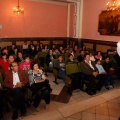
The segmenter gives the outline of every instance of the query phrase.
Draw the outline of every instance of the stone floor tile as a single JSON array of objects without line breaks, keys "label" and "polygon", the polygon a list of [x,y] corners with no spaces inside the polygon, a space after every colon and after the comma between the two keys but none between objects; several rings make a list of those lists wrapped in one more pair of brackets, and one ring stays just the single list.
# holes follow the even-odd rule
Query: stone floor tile
[{"label": "stone floor tile", "polygon": [[85,110],[95,106],[102,103],[106,102],[106,100],[99,96],[97,96],[92,98],[79,102],[78,102],[74,104],[67,105],[59,108],[58,109],[62,114],[64,117],[67,117],[71,115],[72,114],[74,114]]},{"label": "stone floor tile", "polygon": [[35,115],[31,115],[24,118],[23,120],[44,120],[42,119],[47,120],[59,120],[63,118],[65,118],[58,112],[60,111],[54,110],[51,111],[42,113],[39,113],[39,112]]},{"label": "stone floor tile", "polygon": [[114,103],[118,103],[118,99],[116,98],[109,101],[111,104],[111,102]]},{"label": "stone floor tile", "polygon": [[87,112],[82,112],[82,120],[95,120],[95,114]]},{"label": "stone floor tile", "polygon": [[106,108],[96,107],[96,114],[104,115],[108,116],[108,108]]},{"label": "stone floor tile", "polygon": [[115,103],[119,103],[117,98],[113,99],[107,102],[111,102],[110,103],[112,102]]},{"label": "stone floor tile", "polygon": [[67,119],[65,120],[79,120],[81,119],[76,119],[67,117]]},{"label": "stone floor tile", "polygon": [[117,98],[118,102],[119,104],[120,102],[120,97]]},{"label": "stone floor tile", "polygon": [[108,102],[108,108],[115,109],[119,109],[120,111],[120,104],[116,103]]},{"label": "stone floor tile", "polygon": [[111,117],[110,115],[110,120],[118,120],[118,117]]},{"label": "stone floor tile", "polygon": [[54,103],[57,107],[61,107],[67,104],[64,103],[56,102],[55,102]]},{"label": "stone floor tile", "polygon": [[97,105],[97,107],[106,108],[108,108],[108,103],[107,102]]},{"label": "stone floor tile", "polygon": [[118,90],[117,89],[113,89],[115,90],[112,90],[108,92],[106,92],[100,95],[100,96],[109,101],[110,100],[115,98],[119,96],[120,94]]},{"label": "stone floor tile", "polygon": [[112,108],[108,109],[109,113],[110,116],[113,117],[119,117],[120,115],[120,110],[116,109],[110,109]]},{"label": "stone floor tile", "polygon": [[96,120],[109,120],[109,116],[102,115],[96,114]]},{"label": "stone floor tile", "polygon": [[81,94],[74,94],[76,95],[72,96],[72,98],[77,99],[82,97]]},{"label": "stone floor tile", "polygon": [[63,119],[59,119],[62,120],[67,120],[67,118],[61,118]]},{"label": "stone floor tile", "polygon": [[71,118],[77,119],[81,119],[82,115],[81,111],[80,113],[79,113],[69,116]]},{"label": "stone floor tile", "polygon": [[93,107],[92,108],[85,110],[85,112],[94,113],[95,115],[96,111],[96,109],[97,108]]}]

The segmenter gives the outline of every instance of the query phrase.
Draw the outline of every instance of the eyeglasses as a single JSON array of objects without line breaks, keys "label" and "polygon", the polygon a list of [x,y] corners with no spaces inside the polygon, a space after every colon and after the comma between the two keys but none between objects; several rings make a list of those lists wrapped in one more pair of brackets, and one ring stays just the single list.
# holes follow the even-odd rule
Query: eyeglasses
[{"label": "eyeglasses", "polygon": [[19,66],[17,65],[13,65],[15,66],[11,66],[14,67]]}]

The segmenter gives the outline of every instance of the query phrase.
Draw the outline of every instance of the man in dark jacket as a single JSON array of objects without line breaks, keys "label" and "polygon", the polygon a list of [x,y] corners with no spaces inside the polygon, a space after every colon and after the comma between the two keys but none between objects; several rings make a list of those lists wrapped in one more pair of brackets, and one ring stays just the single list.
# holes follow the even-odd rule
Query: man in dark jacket
[{"label": "man in dark jacket", "polygon": [[[91,60],[90,62],[90,58],[89,54],[86,54],[83,61],[81,62],[80,67],[81,70],[84,75],[84,79],[88,80],[89,82],[87,86],[87,88],[86,92],[90,95],[96,94],[96,90],[100,91],[104,83],[104,79],[103,75],[99,74],[98,71],[98,70],[95,65]],[[96,82],[97,79],[97,84]]]}]

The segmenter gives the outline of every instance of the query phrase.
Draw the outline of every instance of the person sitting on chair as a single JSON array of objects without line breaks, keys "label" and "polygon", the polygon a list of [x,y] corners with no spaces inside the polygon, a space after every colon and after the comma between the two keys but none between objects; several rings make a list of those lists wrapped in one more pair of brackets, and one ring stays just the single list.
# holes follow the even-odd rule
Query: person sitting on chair
[{"label": "person sitting on chair", "polygon": [[45,100],[47,106],[46,106],[47,108],[50,102],[50,90],[51,92],[50,87],[48,83],[49,83],[48,79],[47,81],[46,78],[42,71],[39,67],[37,62],[33,62],[32,64],[31,62],[31,70],[28,71],[28,75],[29,79],[30,89],[33,93],[34,96],[35,94],[33,106],[36,111],[39,111],[39,107],[38,107],[40,102],[42,98]]},{"label": "person sitting on chair", "polygon": [[58,61],[56,63],[56,67],[57,65],[58,72],[62,77],[64,81],[66,81],[65,68],[65,64],[66,64],[64,60],[63,59],[62,55],[59,55],[58,57]]},{"label": "person sitting on chair", "polygon": [[25,71],[30,69],[30,60],[29,56],[25,56],[24,61],[25,62],[21,62],[19,66],[19,67],[21,70],[25,70]]},{"label": "person sitting on chair", "polygon": [[48,67],[53,68],[53,62],[52,62],[55,57],[53,54],[53,51],[51,50],[50,49],[49,54],[47,54],[46,58],[46,62],[47,66],[50,66]]},{"label": "person sitting on chair", "polygon": [[10,71],[10,65],[13,61],[14,63],[14,56],[13,55],[9,55],[8,57],[8,61],[3,64],[2,67],[2,72],[4,76],[5,74],[9,69]]},{"label": "person sitting on chair", "polygon": [[[104,82],[105,88],[109,90],[110,88],[114,88],[113,85],[113,78],[111,77],[112,75],[106,73],[106,72],[101,64],[101,62],[98,58],[98,60],[96,60],[96,66],[99,72],[100,75],[101,73],[104,77]],[[110,82],[110,85],[107,84]],[[108,80],[109,78],[109,82]]]},{"label": "person sitting on chair", "polygon": [[78,63],[77,59],[74,59],[74,58],[72,54],[70,54],[68,55],[69,59],[67,62],[68,63]]},{"label": "person sitting on chair", "polygon": [[18,70],[18,66],[17,62],[14,62],[10,64],[10,70],[5,73],[5,75],[4,86],[8,88],[8,90],[10,93],[10,94],[13,98],[13,112],[12,119],[15,120],[18,118],[18,112],[20,108],[21,116],[24,116],[26,114],[25,101],[25,95],[26,87],[25,87],[28,83],[28,79],[24,71],[19,69]]},{"label": "person sitting on chair", "polygon": [[[96,90],[100,91],[104,83],[104,80],[103,75],[98,74],[98,70],[95,65],[94,62],[90,61],[90,57],[89,54],[86,54],[84,59],[85,60],[81,62],[80,66],[81,70],[84,75],[85,79],[89,81],[88,85],[87,86],[86,92],[90,95],[96,94]],[[97,84],[96,82],[97,79]]]}]

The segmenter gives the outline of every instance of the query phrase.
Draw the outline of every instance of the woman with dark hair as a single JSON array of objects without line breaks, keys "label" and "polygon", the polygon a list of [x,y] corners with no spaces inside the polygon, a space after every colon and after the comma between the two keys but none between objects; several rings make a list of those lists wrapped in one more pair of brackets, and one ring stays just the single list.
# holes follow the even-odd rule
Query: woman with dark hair
[{"label": "woman with dark hair", "polygon": [[17,55],[17,57],[15,61],[19,63],[24,61],[22,52],[18,52]]},{"label": "woman with dark hair", "polygon": [[48,79],[47,81],[46,78],[42,71],[39,67],[37,62],[33,62],[32,64],[31,62],[31,70],[28,71],[28,75],[29,79],[30,89],[33,93],[34,97],[34,102],[33,106],[36,111],[39,111],[39,107],[38,107],[41,100],[42,99],[44,99],[47,106],[46,106],[47,108],[50,102],[50,87],[48,83],[49,83]]},{"label": "woman with dark hair", "polygon": [[96,59],[102,60],[103,57],[102,56],[101,50],[100,52],[99,50],[95,56],[95,60]]},{"label": "woman with dark hair", "polygon": [[53,54],[53,52],[54,51],[50,50],[48,55],[46,57],[46,62],[47,66],[51,67],[52,68],[53,67],[53,63],[52,62],[55,57]]},{"label": "woman with dark hair", "polygon": [[35,57],[35,56],[37,53],[37,51],[34,45],[32,44],[31,43],[29,53],[31,57]]},{"label": "woman with dark hair", "polygon": [[44,52],[48,53],[49,50],[47,45],[46,44],[42,50],[42,52]]}]

